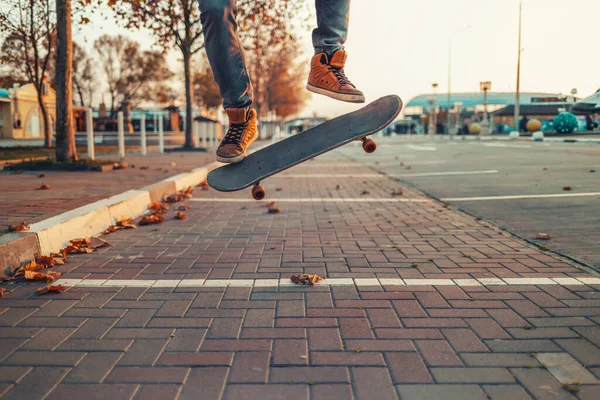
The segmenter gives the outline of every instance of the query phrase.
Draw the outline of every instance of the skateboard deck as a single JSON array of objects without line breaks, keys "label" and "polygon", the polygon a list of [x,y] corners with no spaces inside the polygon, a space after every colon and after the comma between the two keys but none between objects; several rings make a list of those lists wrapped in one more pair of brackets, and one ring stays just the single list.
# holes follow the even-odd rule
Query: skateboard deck
[{"label": "skateboard deck", "polygon": [[356,140],[362,140],[365,151],[372,152],[376,149],[375,143],[365,137],[379,131],[392,123],[401,111],[403,104],[400,98],[395,95],[389,95],[378,99],[359,110],[340,116],[268,146],[248,155],[245,159],[238,163],[230,164],[215,169],[208,174],[207,181],[212,188],[222,192],[238,191],[254,185],[253,194],[255,200],[264,198],[265,193],[259,185],[260,181],[319,155]]}]

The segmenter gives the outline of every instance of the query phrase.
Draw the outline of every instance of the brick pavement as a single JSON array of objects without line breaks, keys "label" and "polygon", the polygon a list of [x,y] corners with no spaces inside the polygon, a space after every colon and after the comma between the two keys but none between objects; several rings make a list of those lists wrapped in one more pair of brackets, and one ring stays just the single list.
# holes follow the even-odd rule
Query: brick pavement
[{"label": "brick pavement", "polygon": [[[57,296],[34,296],[32,283],[5,285],[9,292],[0,302],[0,391],[5,399],[79,399],[84,398],[141,399],[454,399],[593,399],[600,393],[600,285],[582,283],[591,276],[552,254],[536,249],[476,219],[429,200],[418,192],[404,187],[404,198],[422,202],[279,202],[280,214],[268,214],[263,204],[249,201],[249,192],[233,193],[198,192],[184,221],[175,221],[169,213],[166,223],[108,235],[111,246],[91,255],[76,255],[58,269],[65,272],[64,279],[107,280],[104,287],[76,286]],[[389,198],[399,185],[384,178],[287,178],[283,175],[266,181],[269,200],[301,198]],[[294,168],[289,174],[344,173],[371,174],[373,170],[348,162],[336,153]],[[266,279],[284,279],[301,272],[320,274],[343,283],[345,278],[372,279],[317,287],[259,286]],[[222,280],[257,282],[250,286],[200,286],[205,278],[214,284]],[[456,279],[452,285],[433,285],[411,279]],[[124,287],[119,281],[156,282],[153,287]],[[549,277],[565,284],[533,284]],[[541,279],[522,285],[522,278]],[[388,284],[403,279],[408,285]],[[226,197],[241,201],[218,202]],[[468,285],[475,279],[486,284]]]},{"label": "brick pavement", "polygon": [[[168,153],[161,155],[157,153],[150,153],[144,157],[138,154],[127,154],[125,160],[137,168],[104,172],[56,172],[50,171],[34,172],[0,172],[0,183],[2,190],[0,197],[0,235],[7,233],[8,226],[20,223],[24,220],[31,224],[102,199],[133,189],[137,189],[175,175],[207,164],[215,160],[214,154],[210,153]],[[49,185],[51,190],[37,190],[42,183]],[[117,159],[116,155],[97,157],[100,158]],[[149,169],[139,169],[144,166]],[[46,175],[40,178],[40,174]]]}]

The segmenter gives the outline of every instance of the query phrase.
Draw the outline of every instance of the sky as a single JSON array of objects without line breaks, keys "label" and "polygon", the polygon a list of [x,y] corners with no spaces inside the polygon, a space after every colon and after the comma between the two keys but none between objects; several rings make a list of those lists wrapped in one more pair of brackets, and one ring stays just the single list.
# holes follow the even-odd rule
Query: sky
[{"label": "sky", "polygon": [[[406,102],[418,94],[433,92],[432,83],[439,83],[438,92],[448,93],[449,43],[452,36],[451,83],[453,92],[479,91],[479,81],[491,81],[494,92],[515,92],[516,78],[519,0],[352,0],[348,41],[345,46],[349,54],[346,66],[346,74],[365,94],[368,102],[388,94],[397,94]],[[578,96],[587,97],[600,88],[600,47],[597,43],[600,0],[523,0],[521,91],[530,91],[568,94],[575,87],[578,91]],[[88,49],[99,35],[123,33],[131,36],[143,43],[143,47],[150,48],[153,43],[152,37],[144,32],[129,32],[118,27],[110,12],[104,12],[107,20],[97,15],[88,26],[74,30],[74,39]],[[330,117],[358,109],[360,105],[343,103],[314,94],[301,116],[316,115]],[[301,33],[306,54],[300,55],[308,63],[312,54],[310,29]],[[178,54],[170,54],[169,61],[174,71],[181,71]]]}]

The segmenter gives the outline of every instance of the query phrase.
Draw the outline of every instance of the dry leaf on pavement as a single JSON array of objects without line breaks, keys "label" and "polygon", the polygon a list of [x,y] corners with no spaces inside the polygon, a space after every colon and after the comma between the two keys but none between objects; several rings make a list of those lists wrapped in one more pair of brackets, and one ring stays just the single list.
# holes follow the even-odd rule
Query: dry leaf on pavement
[{"label": "dry leaf on pavement", "polygon": [[318,282],[324,279],[324,278],[318,275],[314,274],[300,274],[302,275],[295,276],[291,276],[291,281],[296,284],[299,285],[308,285],[313,286]]},{"label": "dry leaf on pavement", "polygon": [[564,186],[563,189],[565,191],[571,191],[572,189],[572,187],[570,186]]},{"label": "dry leaf on pavement", "polygon": [[156,214],[158,213],[163,214],[167,213],[167,212],[169,208],[168,204],[163,203],[159,202],[152,202],[148,207],[152,214]]},{"label": "dry leaf on pavement", "polygon": [[208,191],[209,190],[209,186],[206,179],[202,181],[196,186],[199,187],[204,191]]},{"label": "dry leaf on pavement", "polygon": [[0,297],[4,297],[4,294],[6,290],[5,288],[0,288]]},{"label": "dry leaf on pavement", "polygon": [[280,212],[280,208],[275,206],[270,206],[268,209],[268,213],[271,214],[276,214]]},{"label": "dry leaf on pavement", "polygon": [[123,229],[137,229],[137,226],[132,222],[132,218],[121,217],[116,221],[116,226]]},{"label": "dry leaf on pavement", "polygon": [[402,189],[400,188],[399,188],[395,191],[397,192],[392,192],[392,196],[403,196],[403,194],[404,194]]},{"label": "dry leaf on pavement", "polygon": [[162,214],[151,214],[153,215],[146,216],[142,218],[139,222],[139,225],[147,225],[161,223],[163,222],[164,218]]},{"label": "dry leaf on pavement", "polygon": [[55,266],[58,265],[62,265],[64,264],[64,260],[57,254],[53,254],[50,256],[42,256],[37,259],[36,262],[39,266],[42,266],[46,268],[50,268]]},{"label": "dry leaf on pavement", "polygon": [[25,271],[24,274],[25,279],[30,280],[34,280],[45,281],[49,284],[59,278],[63,273],[56,271],[38,272],[40,271]]},{"label": "dry leaf on pavement", "polygon": [[536,239],[541,240],[550,240],[551,238],[551,236],[547,233],[539,233],[536,235]]},{"label": "dry leaf on pavement", "polygon": [[183,205],[182,205],[178,207],[178,210],[181,211],[187,211],[189,210],[189,206]]},{"label": "dry leaf on pavement", "polygon": [[362,192],[361,190],[361,195],[367,195],[371,193],[367,190],[363,190]]},{"label": "dry leaf on pavement", "polygon": [[57,293],[61,293],[65,291],[66,287],[63,285],[55,285],[49,286],[51,285],[44,287],[42,287],[37,289],[37,293],[41,295],[41,294],[45,294],[53,292]]},{"label": "dry leaf on pavement", "polygon": [[29,230],[30,228],[25,221],[24,221],[17,225],[10,225],[8,229],[13,232],[21,232]]},{"label": "dry leaf on pavement", "polygon": [[115,162],[113,165],[113,170],[116,170],[127,169],[129,166],[127,162]]},{"label": "dry leaf on pavement", "polygon": [[40,187],[36,190],[50,190],[50,186],[46,184],[44,184],[42,183]]},{"label": "dry leaf on pavement", "polygon": [[179,211],[176,214],[175,219],[181,220],[185,220],[187,217],[183,212]]}]

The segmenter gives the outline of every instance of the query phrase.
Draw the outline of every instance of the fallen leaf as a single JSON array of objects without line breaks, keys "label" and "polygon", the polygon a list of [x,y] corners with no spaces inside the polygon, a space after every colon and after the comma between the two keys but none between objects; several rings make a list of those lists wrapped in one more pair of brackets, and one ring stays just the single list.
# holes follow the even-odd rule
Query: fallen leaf
[{"label": "fallen leaf", "polygon": [[170,166],[175,167],[177,165],[176,162],[170,162]]},{"label": "fallen leaf", "polygon": [[402,189],[400,188],[399,188],[395,191],[397,192],[392,192],[392,196],[403,196],[403,194],[404,194]]},{"label": "fallen leaf", "polygon": [[363,190],[362,192],[361,190],[361,195],[367,195],[371,193],[367,190]]},{"label": "fallen leaf", "polygon": [[402,162],[401,161],[400,166],[404,166],[404,163]]},{"label": "fallen leaf", "polygon": [[110,225],[106,230],[101,233],[104,235],[106,235],[110,233],[117,232],[115,231],[120,230],[114,225]]},{"label": "fallen leaf", "polygon": [[147,225],[161,223],[163,222],[164,218],[162,214],[151,214],[153,215],[146,216],[141,219],[139,223],[139,225]]},{"label": "fallen leaf", "polygon": [[544,167],[543,170],[546,171],[549,169],[546,167]]},{"label": "fallen leaf", "polygon": [[17,225],[11,225],[8,227],[9,231],[16,232],[21,232],[29,230],[30,228],[25,221],[24,221]]},{"label": "fallen leaf", "polygon": [[30,280],[34,280],[45,281],[49,284],[59,278],[63,273],[56,271],[38,272],[40,271],[25,271],[24,275],[25,279]]},{"label": "fallen leaf", "polygon": [[336,184],[336,190],[340,190],[344,187],[338,184],[337,186]]},{"label": "fallen leaf", "polygon": [[150,168],[147,166],[142,166],[138,169],[143,170],[147,170]]},{"label": "fallen leaf", "polygon": [[411,170],[412,168],[412,166],[408,165],[404,168],[407,170]]},{"label": "fallen leaf", "polygon": [[175,203],[179,201],[180,199],[180,198],[178,194],[174,194],[164,198],[163,197],[163,202],[170,203]]},{"label": "fallen leaf", "polygon": [[135,164],[133,164],[129,167],[133,168],[136,168]]},{"label": "fallen leaf", "polygon": [[271,207],[275,205],[275,201],[271,201],[271,202],[264,204],[263,203],[263,207]]},{"label": "fallen leaf", "polygon": [[113,170],[116,170],[127,169],[129,166],[127,162],[115,162],[113,165]]},{"label": "fallen leaf", "polygon": [[36,190],[50,190],[50,186],[46,184],[44,184],[42,183],[40,187]]},{"label": "fallen leaf", "polygon": [[0,288],[0,297],[4,297],[4,294],[6,290],[5,288]]},{"label": "fallen leaf", "polygon": [[594,169],[588,171],[591,173],[595,173],[597,171]]},{"label": "fallen leaf", "polygon": [[43,256],[39,257],[36,261],[37,264],[44,267],[49,268],[53,267],[57,265],[64,265],[64,261],[62,258],[56,257],[59,255],[55,254],[50,255],[52,256]]},{"label": "fallen leaf", "polygon": [[63,285],[51,285],[53,286],[48,286],[39,288],[37,289],[37,293],[41,295],[41,294],[45,294],[53,292],[57,293],[61,293],[65,291],[66,287]]},{"label": "fallen leaf", "polygon": [[536,235],[536,239],[541,240],[550,240],[551,238],[551,236],[547,233],[539,233]]},{"label": "fallen leaf", "polygon": [[275,206],[272,206],[268,208],[268,213],[271,214],[276,214],[280,212],[280,208]]},{"label": "fallen leaf", "polygon": [[183,211],[187,211],[189,210],[189,206],[183,205],[182,205],[178,207],[178,210]]},{"label": "fallen leaf", "polygon": [[291,281],[296,284],[299,285],[308,285],[313,286],[318,282],[324,279],[324,278],[318,275],[314,274],[303,274],[295,276],[291,276]]},{"label": "fallen leaf", "polygon": [[282,190],[282,188],[276,188],[275,191],[277,192],[281,192]]},{"label": "fallen leaf", "polygon": [[199,187],[200,187],[205,191],[209,189],[209,186],[206,179],[202,181],[196,186]]},{"label": "fallen leaf", "polygon": [[28,271],[33,271],[39,269],[43,269],[43,267],[38,267],[37,262],[34,260],[30,262],[24,265],[23,265],[17,269],[14,275],[15,277],[18,276],[23,275]]},{"label": "fallen leaf", "polygon": [[563,189],[565,191],[571,191],[572,189],[572,187],[570,186],[564,186]]},{"label": "fallen leaf", "polygon": [[90,237],[88,240],[88,248],[93,249],[110,246],[108,242],[102,239],[95,237]]},{"label": "fallen leaf", "polygon": [[395,156],[395,160],[399,160],[399,157],[397,156]]},{"label": "fallen leaf", "polygon": [[164,214],[168,211],[169,207],[168,204],[158,202],[154,202],[149,205],[148,208],[153,214],[158,214],[156,213]]},{"label": "fallen leaf", "polygon": [[175,219],[182,220],[184,220],[188,217],[185,214],[180,211],[179,210],[176,214]]},{"label": "fallen leaf", "polygon": [[39,174],[38,177],[41,178],[45,177],[45,174]]}]

